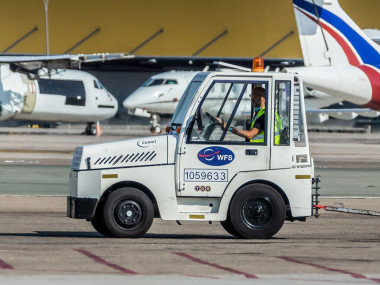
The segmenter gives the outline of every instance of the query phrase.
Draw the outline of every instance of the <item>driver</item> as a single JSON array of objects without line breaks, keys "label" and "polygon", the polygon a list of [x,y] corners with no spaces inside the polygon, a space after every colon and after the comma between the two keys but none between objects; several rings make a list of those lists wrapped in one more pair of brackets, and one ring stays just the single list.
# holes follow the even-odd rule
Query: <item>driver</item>
[{"label": "driver", "polygon": [[[266,97],[265,99],[266,94],[265,89],[261,87],[255,87],[251,95],[250,94],[252,106],[256,109],[256,114],[253,119],[249,130],[243,130],[230,126],[229,131],[238,136],[243,137],[254,143],[264,143],[265,121],[265,107]],[[226,127],[226,123],[219,117],[215,119],[217,119],[224,131]]]}]

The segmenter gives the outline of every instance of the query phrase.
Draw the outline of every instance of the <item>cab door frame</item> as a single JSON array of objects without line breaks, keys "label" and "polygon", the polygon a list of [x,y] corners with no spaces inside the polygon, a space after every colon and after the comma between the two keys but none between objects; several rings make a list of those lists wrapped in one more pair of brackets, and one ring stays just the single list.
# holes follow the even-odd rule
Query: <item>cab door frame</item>
[{"label": "cab door frame", "polygon": [[[273,122],[270,132],[271,132],[271,138],[270,142],[271,150],[270,169],[284,169],[292,167],[292,150],[293,140],[292,136],[293,122],[293,115],[294,85],[294,80],[276,78],[276,80],[273,80],[273,95],[272,113],[271,118]],[[289,141],[287,145],[280,143],[280,145],[275,145],[275,138],[276,108],[276,99],[277,95],[276,92],[285,92],[289,92],[289,98],[288,106],[289,110],[289,115],[288,138]],[[289,83],[290,90],[281,90],[280,84],[283,83]],[[277,89],[276,83],[279,83],[279,88]],[[287,96],[287,94],[284,95]]]},{"label": "cab door frame", "polygon": [[[215,76],[208,79],[207,83],[198,96],[192,109],[187,115],[188,122],[185,130],[182,131],[178,142],[180,151],[177,157],[176,169],[177,175],[177,196],[188,197],[221,197],[228,185],[239,172],[256,171],[268,170],[270,165],[270,143],[272,134],[271,129],[271,120],[272,114],[271,99],[273,79],[271,76],[259,76],[255,77],[251,75],[246,77],[240,75],[232,78],[228,78]],[[248,84],[265,84],[267,92],[266,109],[266,127],[265,134],[266,138],[264,144],[256,144],[248,142],[219,141],[217,142],[213,141],[191,142],[189,136],[194,125],[194,116],[197,110],[202,107],[204,101],[214,84],[219,81],[234,82],[241,82],[246,84],[239,97],[240,101]],[[224,148],[234,153],[234,161],[228,164],[221,166],[212,166],[203,164],[198,157],[199,152],[207,148],[216,148],[218,147]],[[228,180],[218,185],[216,181],[204,181],[198,185],[192,181],[185,181],[185,170],[192,169],[208,171],[227,169],[228,173]],[[204,187],[205,191],[196,191],[196,186]],[[230,122],[234,114],[236,114],[236,107],[235,112],[230,115]]]}]

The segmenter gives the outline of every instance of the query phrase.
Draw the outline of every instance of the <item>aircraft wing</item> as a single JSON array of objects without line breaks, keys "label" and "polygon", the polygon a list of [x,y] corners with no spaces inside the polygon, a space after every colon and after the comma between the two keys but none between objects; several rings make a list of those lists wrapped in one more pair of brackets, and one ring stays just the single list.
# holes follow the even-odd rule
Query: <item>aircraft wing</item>
[{"label": "aircraft wing", "polygon": [[338,117],[339,115],[351,113],[355,113],[362,116],[369,117],[376,117],[380,115],[380,112],[367,108],[355,108],[353,109],[328,109],[310,110],[306,110],[306,113],[315,114],[325,114],[334,116],[334,115]]},{"label": "aircraft wing", "polygon": [[60,55],[37,55],[15,54],[8,54],[0,55],[0,64],[13,64],[27,71],[33,71],[45,67],[49,69],[62,68],[80,68],[82,63],[87,62],[103,62],[108,61],[134,58],[134,54],[122,53],[104,53],[100,54],[86,54],[72,55],[68,54]]},{"label": "aircraft wing", "polygon": [[326,120],[328,120],[329,117],[333,117],[340,120],[352,120],[359,116],[361,116],[369,118],[375,118],[379,116],[380,112],[375,111],[367,108],[353,108],[343,109],[337,108],[339,109],[329,109],[309,110],[305,110],[309,117],[310,115],[311,121],[315,120],[311,118],[316,118],[322,122]]},{"label": "aircraft wing", "polygon": [[74,57],[76,56],[74,55],[19,55],[15,54],[13,55],[0,55],[0,62],[3,63],[14,63],[31,62],[38,61],[59,60],[69,60]]},{"label": "aircraft wing", "polygon": [[[233,57],[206,57],[196,56],[198,57],[190,56],[134,56],[136,57],[124,59],[116,60],[103,63],[90,62],[88,61],[83,63],[83,69],[88,70],[107,70],[130,71],[134,72],[139,71],[144,71],[160,73],[161,72],[173,70],[186,70],[190,71],[201,70],[205,68],[205,66],[213,66],[214,61],[220,61],[248,68],[252,68],[252,64],[253,58]],[[299,59],[285,58],[273,59],[275,58],[264,58],[264,63],[265,67],[270,66],[271,71],[277,68],[304,66],[303,60]]]},{"label": "aircraft wing", "polygon": [[371,113],[369,112],[379,113],[368,108],[357,108],[355,109],[326,109],[310,110],[306,110],[307,113],[349,113],[353,112],[358,113]]}]

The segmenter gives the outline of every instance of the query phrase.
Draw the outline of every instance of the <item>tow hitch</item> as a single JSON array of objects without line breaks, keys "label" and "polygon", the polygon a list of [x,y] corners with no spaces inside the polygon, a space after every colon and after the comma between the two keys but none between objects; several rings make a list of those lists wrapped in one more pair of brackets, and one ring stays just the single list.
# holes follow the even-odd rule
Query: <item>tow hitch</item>
[{"label": "tow hitch", "polygon": [[316,206],[319,206],[319,196],[320,196],[319,192],[320,188],[319,183],[321,182],[319,174],[317,177],[312,179],[312,183],[313,187],[312,188],[314,192],[312,195],[313,210],[313,214],[317,219],[319,216],[319,212],[318,212],[320,208]]},{"label": "tow hitch", "polygon": [[337,207],[318,205],[314,205],[314,209],[315,209],[317,213],[318,209],[323,209],[327,211],[332,211],[337,212],[348,213],[364,215],[375,216],[380,216],[380,212],[367,210],[357,209],[347,208],[341,207]]},{"label": "tow hitch", "polygon": [[339,203],[340,206],[329,206],[319,205],[319,196],[320,196],[319,192],[320,188],[319,183],[321,182],[319,174],[317,177],[312,179],[314,193],[313,194],[313,208],[314,212],[313,215],[317,218],[320,216],[318,211],[320,210],[318,209],[323,209],[327,211],[339,212],[344,213],[348,213],[364,215],[373,216],[380,216],[380,212],[368,210],[359,209],[345,208],[343,204],[344,203]]}]

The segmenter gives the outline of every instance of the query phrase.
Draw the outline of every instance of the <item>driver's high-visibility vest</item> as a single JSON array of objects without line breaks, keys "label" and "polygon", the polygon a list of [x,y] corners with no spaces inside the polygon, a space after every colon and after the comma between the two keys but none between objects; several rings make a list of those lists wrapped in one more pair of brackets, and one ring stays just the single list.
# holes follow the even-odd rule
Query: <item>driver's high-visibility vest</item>
[{"label": "driver's high-visibility vest", "polygon": [[[280,118],[277,112],[275,112],[275,145],[279,145],[280,143],[280,135],[282,128],[282,126]],[[256,136],[251,139],[250,138],[250,142],[257,143],[263,143],[264,141],[265,130],[261,130]],[[257,115],[254,119],[251,124],[251,129],[252,129],[257,119],[264,115],[265,115],[265,105],[264,107],[260,109]]]}]

